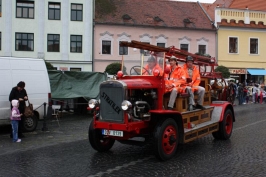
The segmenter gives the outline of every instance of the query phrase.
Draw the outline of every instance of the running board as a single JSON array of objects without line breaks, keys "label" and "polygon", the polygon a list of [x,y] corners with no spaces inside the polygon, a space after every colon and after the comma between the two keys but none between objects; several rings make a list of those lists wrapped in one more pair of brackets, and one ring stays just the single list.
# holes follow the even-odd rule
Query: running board
[{"label": "running board", "polygon": [[219,122],[209,121],[196,125],[192,128],[184,128],[184,143],[186,143],[192,141],[196,139],[204,136],[208,134],[210,134],[219,130]]},{"label": "running board", "polygon": [[192,111],[183,112],[182,115],[183,122],[184,128],[184,133],[183,142],[186,143],[196,139],[204,136],[213,132],[218,131],[219,127],[219,122],[214,118],[212,119],[214,108],[213,106],[205,106],[206,109],[205,110],[201,110],[197,109]]}]

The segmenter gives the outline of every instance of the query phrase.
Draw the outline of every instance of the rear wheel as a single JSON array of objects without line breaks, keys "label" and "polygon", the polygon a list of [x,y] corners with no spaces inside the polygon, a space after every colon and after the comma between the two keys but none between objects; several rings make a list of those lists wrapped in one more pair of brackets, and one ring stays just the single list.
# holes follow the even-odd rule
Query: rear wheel
[{"label": "rear wheel", "polygon": [[22,128],[24,132],[30,132],[35,130],[37,126],[38,122],[38,117],[37,119],[36,115],[34,115],[29,117],[23,118],[21,124],[22,122]]},{"label": "rear wheel", "polygon": [[225,112],[224,116],[223,121],[219,123],[219,130],[216,132],[212,133],[212,134],[215,139],[226,140],[230,138],[232,133],[233,125],[233,115],[231,110],[229,109]]},{"label": "rear wheel", "polygon": [[100,129],[94,129],[93,123],[94,125],[94,120],[92,120],[90,124],[88,133],[89,139],[89,141],[91,145],[95,150],[99,152],[103,152],[107,151],[111,149],[115,142],[115,140],[103,135]]},{"label": "rear wheel", "polygon": [[158,124],[159,125],[155,128],[154,137],[154,142],[155,154],[158,159],[163,161],[167,160],[171,158],[175,155],[178,143],[178,130],[176,122],[171,118],[169,118],[162,122]]}]

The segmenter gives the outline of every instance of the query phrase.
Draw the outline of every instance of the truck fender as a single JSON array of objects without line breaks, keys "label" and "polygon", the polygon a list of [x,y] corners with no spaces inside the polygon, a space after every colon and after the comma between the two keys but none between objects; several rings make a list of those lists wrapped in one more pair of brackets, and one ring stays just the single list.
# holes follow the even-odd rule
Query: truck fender
[{"label": "truck fender", "polygon": [[233,115],[233,120],[235,123],[235,116],[232,104],[228,103],[230,102],[222,101],[224,102],[218,102],[221,104],[218,104],[214,102],[212,103],[215,103],[210,105],[210,106],[214,106],[214,108],[212,112],[211,119],[211,120],[215,122],[219,122],[223,121],[224,115],[224,114],[228,108],[229,109],[232,111]]}]

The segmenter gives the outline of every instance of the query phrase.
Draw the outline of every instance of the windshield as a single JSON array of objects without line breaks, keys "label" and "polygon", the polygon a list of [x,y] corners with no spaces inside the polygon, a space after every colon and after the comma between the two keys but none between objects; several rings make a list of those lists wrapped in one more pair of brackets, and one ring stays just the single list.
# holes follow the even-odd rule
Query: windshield
[{"label": "windshield", "polygon": [[127,55],[120,56],[122,57],[123,73],[125,75],[133,75],[158,76],[162,76],[163,74],[165,62],[164,61],[164,52],[155,52],[144,50],[134,48],[133,50],[134,52]]}]

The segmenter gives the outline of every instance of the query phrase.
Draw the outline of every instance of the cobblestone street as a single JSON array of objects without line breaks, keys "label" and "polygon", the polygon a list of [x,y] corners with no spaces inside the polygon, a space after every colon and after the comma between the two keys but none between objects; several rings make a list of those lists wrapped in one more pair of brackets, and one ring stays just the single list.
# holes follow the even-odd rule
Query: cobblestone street
[{"label": "cobblestone street", "polygon": [[266,138],[262,135],[266,134],[265,104],[250,104],[248,105],[235,106],[236,121],[234,125],[234,130],[230,141],[216,141],[211,135],[192,142],[187,144],[178,146],[177,155],[172,159],[165,162],[159,162],[153,155],[150,145],[143,146],[143,147],[124,145],[117,142],[109,153],[99,153],[92,149],[88,142],[87,133],[89,123],[91,120],[91,116],[87,116],[65,115],[60,119],[60,128],[56,121],[47,121],[48,132],[42,132],[43,121],[39,122],[37,130],[31,133],[26,133],[21,143],[12,143],[7,131],[0,133],[0,163],[1,167],[0,176],[6,177],[19,176],[115,176],[188,176],[188,177],[201,176],[265,176],[266,170],[265,160]]}]

